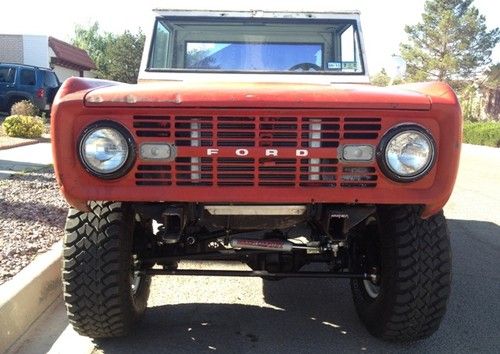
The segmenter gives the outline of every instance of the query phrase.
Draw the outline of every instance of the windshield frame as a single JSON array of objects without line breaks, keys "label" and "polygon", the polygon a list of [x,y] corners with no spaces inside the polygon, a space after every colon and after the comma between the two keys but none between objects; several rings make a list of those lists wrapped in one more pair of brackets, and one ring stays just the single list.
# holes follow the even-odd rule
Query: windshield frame
[{"label": "windshield frame", "polygon": [[[343,19],[321,19],[316,18],[312,19],[262,18],[244,18],[234,17],[220,18],[201,16],[157,16],[154,22],[153,31],[149,47],[146,64],[144,71],[150,73],[164,73],[219,74],[266,75],[308,75],[331,76],[337,77],[342,76],[366,76],[367,74],[364,47],[361,36],[361,30],[358,20],[349,18]],[[355,49],[359,57],[360,71],[355,72],[331,71],[324,70],[320,71],[287,71],[257,70],[225,70],[181,68],[155,68],[151,66],[156,39],[158,25],[160,21],[169,31],[174,31],[169,24],[168,21],[208,21],[212,22],[215,21],[220,23],[237,21],[246,24],[251,24],[257,21],[269,23],[290,24],[315,24],[344,23],[352,25],[356,38],[357,45]],[[170,37],[169,50],[172,50],[172,44],[174,40],[171,32]],[[325,64],[325,57],[323,54],[322,63]],[[180,55],[185,55],[185,52]]]}]

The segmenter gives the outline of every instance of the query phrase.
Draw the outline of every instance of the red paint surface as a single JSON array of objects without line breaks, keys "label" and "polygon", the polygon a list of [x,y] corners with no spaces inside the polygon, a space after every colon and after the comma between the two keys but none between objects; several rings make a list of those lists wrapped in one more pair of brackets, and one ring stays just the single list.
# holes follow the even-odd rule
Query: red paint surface
[{"label": "red paint surface", "polygon": [[85,98],[87,107],[128,107],[144,105],[158,107],[207,107],[240,108],[244,107],[281,108],[324,108],[347,109],[391,109],[414,110],[429,110],[431,105],[429,97],[416,91],[374,87],[367,85],[331,85],[276,83],[254,83],[167,82],[138,85],[123,85],[95,90],[88,93]]},{"label": "red paint surface", "polygon": [[[449,198],[456,178],[461,142],[461,114],[455,95],[447,85],[440,83],[415,84],[387,89],[360,85],[315,85],[210,83],[196,84],[179,82],[147,85],[121,85],[103,81],[72,78],[66,81],[56,98],[52,118],[52,136],[55,171],[62,191],[69,203],[83,210],[89,200],[245,203],[274,204],[293,203],[426,204],[424,216],[428,216],[440,210]],[[437,145],[438,154],[436,164],[427,176],[414,183],[395,183],[381,173],[376,162],[349,164],[337,163],[339,171],[345,166],[361,166],[375,168],[376,188],[331,188],[301,187],[297,184],[292,187],[259,186],[257,181],[251,186],[226,187],[218,186],[216,162],[212,162],[213,186],[176,186],[176,163],[169,163],[172,173],[169,186],[136,186],[137,165],[148,163],[138,160],[129,174],[117,180],[105,181],[92,176],[84,170],[76,155],[76,143],[83,129],[90,124],[101,119],[110,119],[121,123],[133,134],[133,115],[155,115],[165,117],[172,124],[175,116],[212,117],[216,122],[219,117],[299,117],[339,117],[341,126],[345,117],[381,117],[379,137],[368,142],[377,145],[382,135],[392,127],[402,123],[414,123],[422,125],[432,133]],[[205,157],[207,147],[179,146],[177,150],[178,157]],[[337,147],[325,148],[309,148],[309,158],[322,157],[337,157]],[[266,147],[249,147],[249,157],[255,159],[255,168],[273,162],[259,161]],[[172,138],[135,137],[136,143],[165,141],[171,142]],[[294,157],[296,147],[278,147],[281,157]],[[368,143],[365,140],[343,139],[341,129],[340,144]],[[219,156],[234,156],[234,148],[220,148]],[[256,132],[260,140],[267,136]],[[336,179],[341,178],[340,173],[335,172]]]}]

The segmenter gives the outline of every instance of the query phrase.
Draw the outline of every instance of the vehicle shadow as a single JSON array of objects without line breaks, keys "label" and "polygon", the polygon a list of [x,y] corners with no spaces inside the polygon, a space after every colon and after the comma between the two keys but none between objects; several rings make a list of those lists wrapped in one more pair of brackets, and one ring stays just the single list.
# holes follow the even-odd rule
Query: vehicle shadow
[{"label": "vehicle shadow", "polygon": [[[429,339],[413,344],[404,345],[383,342],[370,336],[358,319],[352,302],[348,280],[287,279],[279,281],[263,281],[263,288],[254,291],[262,291],[267,307],[238,304],[204,303],[188,303],[176,305],[165,305],[149,308],[146,315],[129,337],[95,342],[99,351],[106,353],[189,353],[193,352],[252,353],[302,353],[367,352],[394,353],[403,351],[413,353],[438,353],[499,352],[500,315],[500,305],[497,299],[500,292],[500,280],[497,272],[500,267],[500,227],[494,223],[460,220],[449,220],[449,227],[452,234],[452,250],[454,255],[452,292],[448,307],[448,312],[438,332]],[[180,287],[175,289],[162,289],[168,299],[168,291],[183,292]]]},{"label": "vehicle shadow", "polygon": [[[339,347],[342,351],[357,352],[367,350],[372,340],[366,332],[360,328],[342,325],[344,318],[337,305],[342,305],[342,301],[338,304],[331,303],[323,307],[324,314],[319,317],[312,317],[307,310],[297,311],[292,305],[290,309],[283,309],[235,304],[191,304],[167,305],[149,308],[147,314],[131,335],[125,338],[95,341],[97,349],[107,353],[186,353],[215,351],[221,353],[272,353],[328,353]],[[392,348],[397,352],[408,348],[405,346],[389,345],[379,342],[377,348]],[[296,290],[301,288],[299,283]]]},{"label": "vehicle shadow", "polygon": [[53,175],[54,171],[53,166],[44,164],[22,163],[16,163],[11,161],[5,160],[0,160],[0,169],[4,167],[5,171],[0,171],[0,177],[6,177],[3,179],[21,179],[24,181],[31,182],[33,181],[45,183],[46,182],[53,183],[57,182],[55,176]]}]

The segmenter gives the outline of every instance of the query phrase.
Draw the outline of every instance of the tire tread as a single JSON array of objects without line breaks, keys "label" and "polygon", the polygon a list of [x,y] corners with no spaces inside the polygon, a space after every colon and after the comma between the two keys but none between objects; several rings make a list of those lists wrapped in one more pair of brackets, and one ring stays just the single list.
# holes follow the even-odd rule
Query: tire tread
[{"label": "tire tread", "polygon": [[130,210],[121,203],[111,202],[91,202],[90,206],[91,212],[83,212],[70,208],[66,222],[63,255],[63,269],[62,273],[64,296],[69,321],[78,333],[93,338],[112,337],[121,336],[127,333],[139,314],[135,310],[131,300],[130,289],[125,288],[129,285],[128,275],[132,246],[132,237],[126,237],[128,228],[132,226],[130,222],[133,218]]},{"label": "tire tread", "polygon": [[451,284],[451,259],[448,229],[442,211],[425,220],[420,219],[420,206],[386,206],[377,208],[381,227],[382,266],[386,283],[381,289],[390,289],[382,294],[383,299],[378,300],[378,310],[366,311],[367,303],[359,294],[359,287],[353,286],[353,295],[358,313],[370,332],[376,336],[390,341],[407,342],[419,340],[430,336],[438,329],[445,312]]}]

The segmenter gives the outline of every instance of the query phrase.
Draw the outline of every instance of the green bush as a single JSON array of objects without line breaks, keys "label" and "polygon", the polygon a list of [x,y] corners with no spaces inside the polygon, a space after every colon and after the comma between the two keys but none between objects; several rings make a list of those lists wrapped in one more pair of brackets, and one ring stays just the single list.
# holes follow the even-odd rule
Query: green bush
[{"label": "green bush", "polygon": [[31,138],[40,138],[44,130],[44,124],[41,118],[37,117],[18,115],[13,115],[6,118],[2,125],[4,130],[7,135],[12,137]]},{"label": "green bush", "polygon": [[500,147],[500,122],[465,122],[464,126],[463,139],[464,143],[467,143],[479,145],[483,145],[495,147]]},{"label": "green bush", "polygon": [[11,108],[11,110],[10,114],[13,116],[17,115],[22,116],[30,116],[34,117],[39,115],[39,110],[33,103],[28,100],[24,100],[14,104]]}]

